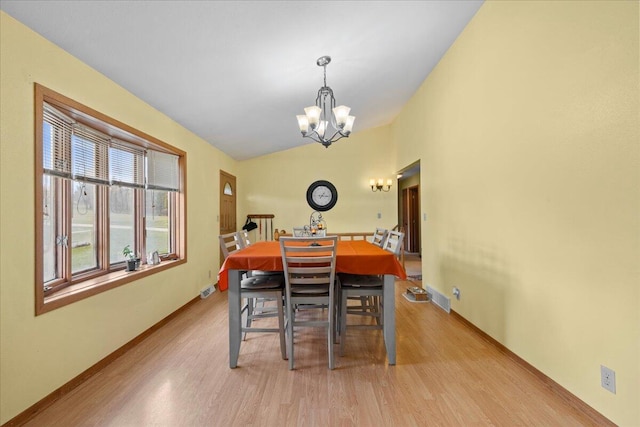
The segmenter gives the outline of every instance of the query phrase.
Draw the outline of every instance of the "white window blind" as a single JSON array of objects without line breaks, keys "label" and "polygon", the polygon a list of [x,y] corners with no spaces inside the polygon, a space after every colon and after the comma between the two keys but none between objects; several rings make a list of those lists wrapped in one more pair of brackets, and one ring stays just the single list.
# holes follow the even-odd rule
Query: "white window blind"
[{"label": "white window blind", "polygon": [[144,152],[142,149],[120,141],[112,140],[109,149],[109,168],[110,184],[129,187],[144,188]]},{"label": "white window blind", "polygon": [[144,188],[146,178],[146,188],[152,190],[180,191],[179,156],[149,149],[145,154],[144,148],[125,142],[114,139],[96,130],[79,123],[45,102],[43,113],[43,166],[45,174],[103,185],[116,185],[137,188]]},{"label": "white window blind", "polygon": [[151,150],[147,151],[147,189],[156,190],[179,191],[179,173],[178,156]]},{"label": "white window blind", "polygon": [[98,184],[109,185],[109,160],[108,156],[109,148],[109,137],[84,126],[76,124],[73,128],[71,151],[72,169],[72,178],[78,180]]},{"label": "white window blind", "polygon": [[44,104],[43,115],[43,167],[46,174],[59,176],[67,178],[71,178],[71,140],[73,120],[52,107],[48,104]]}]

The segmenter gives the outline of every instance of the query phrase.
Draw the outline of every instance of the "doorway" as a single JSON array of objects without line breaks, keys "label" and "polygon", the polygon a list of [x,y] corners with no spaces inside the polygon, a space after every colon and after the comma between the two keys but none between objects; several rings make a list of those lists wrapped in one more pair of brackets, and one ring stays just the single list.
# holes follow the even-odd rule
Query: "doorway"
[{"label": "doorway", "polygon": [[[219,226],[219,235],[230,233],[237,231],[236,214],[236,177],[224,171],[220,170],[220,188],[219,193],[220,203]],[[224,256],[220,248],[220,264],[222,264],[224,260]]]},{"label": "doorway", "polygon": [[420,160],[401,170],[398,174],[398,204],[400,224],[405,235],[404,244],[404,249],[406,253],[421,254],[420,193]]},{"label": "doorway", "polygon": [[420,253],[420,245],[419,212],[420,208],[419,197],[419,185],[415,185],[402,190],[403,215],[402,224],[405,231],[405,239],[404,241],[405,251],[409,253]]},{"label": "doorway", "polygon": [[420,218],[421,214],[420,169],[420,160],[401,170],[398,174],[398,216],[401,228],[405,235],[403,246],[405,254],[405,269],[410,280],[422,282],[421,237],[421,225]]}]

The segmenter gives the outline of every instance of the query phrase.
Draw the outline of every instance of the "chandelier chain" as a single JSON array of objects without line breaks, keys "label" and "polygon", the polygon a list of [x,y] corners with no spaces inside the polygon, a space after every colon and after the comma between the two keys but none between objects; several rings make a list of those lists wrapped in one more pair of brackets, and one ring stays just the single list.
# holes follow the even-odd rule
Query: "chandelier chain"
[{"label": "chandelier chain", "polygon": [[324,87],[327,87],[326,78],[326,65],[327,64],[323,65],[324,73]]}]

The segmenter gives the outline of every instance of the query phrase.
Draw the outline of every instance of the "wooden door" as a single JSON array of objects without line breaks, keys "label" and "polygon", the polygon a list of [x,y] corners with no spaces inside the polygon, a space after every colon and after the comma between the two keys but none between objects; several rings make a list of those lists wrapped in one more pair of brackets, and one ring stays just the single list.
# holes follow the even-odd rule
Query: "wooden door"
[{"label": "wooden door", "polygon": [[404,248],[406,252],[416,253],[420,253],[420,228],[419,217],[420,213],[419,192],[419,186],[412,186],[402,190],[402,223],[405,233]]},{"label": "wooden door", "polygon": [[409,252],[409,226],[410,222],[409,209],[409,188],[403,188],[401,195],[401,207],[402,223],[402,227],[401,231],[405,233],[405,238],[403,244],[405,252]]},{"label": "wooden door", "polygon": [[408,243],[409,243],[408,252],[416,253],[420,253],[420,226],[419,217],[420,213],[419,192],[418,186],[408,187],[409,193],[409,225],[408,236],[409,234]]},{"label": "wooden door", "polygon": [[[220,170],[220,205],[219,224],[220,228],[219,233],[220,235],[237,231],[236,214],[236,177],[224,171]],[[220,249],[220,264],[222,264],[224,257]]]}]

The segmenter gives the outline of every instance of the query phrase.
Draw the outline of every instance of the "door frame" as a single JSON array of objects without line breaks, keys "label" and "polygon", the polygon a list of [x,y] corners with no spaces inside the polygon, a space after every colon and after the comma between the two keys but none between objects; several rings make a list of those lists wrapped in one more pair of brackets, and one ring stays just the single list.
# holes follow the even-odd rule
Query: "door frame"
[{"label": "door frame", "polygon": [[[218,221],[219,235],[231,232],[237,231],[237,180],[235,176],[227,172],[220,169],[219,174],[219,204]],[[231,194],[233,209],[228,219],[223,211],[223,207],[229,197],[229,195],[224,194],[226,183],[230,183],[232,190],[232,196]],[[224,256],[221,247],[219,251],[220,255],[219,259],[221,266],[224,260]],[[231,221],[230,225],[227,221]]]}]

